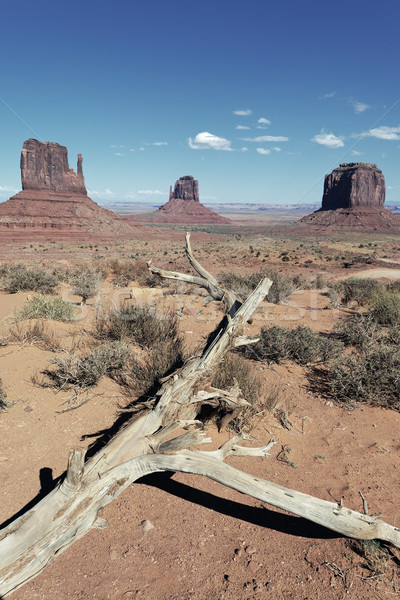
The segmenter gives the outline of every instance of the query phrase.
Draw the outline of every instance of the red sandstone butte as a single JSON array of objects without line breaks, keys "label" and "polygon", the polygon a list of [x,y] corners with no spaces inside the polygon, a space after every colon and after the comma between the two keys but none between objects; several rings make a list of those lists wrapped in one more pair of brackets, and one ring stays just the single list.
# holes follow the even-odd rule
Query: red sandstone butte
[{"label": "red sandstone butte", "polygon": [[82,156],[78,153],[77,172],[69,168],[67,148],[52,142],[40,142],[34,139],[30,139],[24,142],[21,154],[21,169],[22,191],[0,205],[0,239],[69,239],[84,239],[89,237],[99,239],[129,238],[134,237],[134,228],[128,223],[114,213],[101,207],[88,197],[85,186],[82,165]]},{"label": "red sandstone butte", "polygon": [[[199,200],[199,191],[198,182],[192,175],[180,177],[176,182],[173,191],[171,185],[170,192],[169,201],[163,205],[156,211],[146,216],[145,221],[150,223],[199,224],[230,224],[229,220],[201,204]],[[142,220],[139,215],[129,215],[126,217],[128,221]]]},{"label": "red sandstone butte", "polygon": [[321,209],[299,220],[299,224],[305,224],[310,232],[342,230],[400,231],[400,219],[384,207],[385,195],[385,183],[383,173],[374,163],[344,163],[325,176],[324,191]]}]

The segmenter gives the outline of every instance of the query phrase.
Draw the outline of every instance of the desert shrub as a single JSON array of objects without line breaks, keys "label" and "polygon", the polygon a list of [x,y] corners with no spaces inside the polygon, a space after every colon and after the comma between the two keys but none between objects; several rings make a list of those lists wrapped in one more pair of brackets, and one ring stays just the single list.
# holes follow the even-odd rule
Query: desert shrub
[{"label": "desert shrub", "polygon": [[45,322],[39,320],[25,324],[18,322],[10,331],[9,336],[11,340],[23,344],[28,344],[32,345],[34,344],[44,350],[57,351],[61,349],[61,345],[54,331],[49,330]]},{"label": "desert shrub", "polygon": [[16,314],[16,320],[29,319],[50,319],[67,322],[73,320],[74,312],[74,308],[70,303],[66,302],[59,296],[49,296],[39,295],[28,300]]},{"label": "desert shrub", "polygon": [[131,350],[129,346],[122,342],[108,342],[97,346],[85,355],[79,355],[75,353],[69,353],[65,356],[55,357],[51,362],[56,368],[45,372],[50,381],[49,386],[56,388],[57,390],[74,388],[85,389],[93,386],[97,384],[102,376],[106,375],[112,376],[123,369],[129,360]]},{"label": "desert shrub", "polygon": [[399,293],[387,290],[383,290],[373,298],[371,305],[371,313],[373,318],[378,324],[391,326],[400,325],[400,295]]},{"label": "desert shrub", "polygon": [[116,259],[107,260],[107,267],[109,271],[114,276],[113,283],[115,287],[126,287],[130,282],[135,281],[142,287],[151,287],[164,286],[169,285],[162,278],[150,272],[146,263],[142,261],[127,260],[123,261]]},{"label": "desert shrub", "polygon": [[309,289],[310,287],[310,282],[306,279],[302,273],[300,273],[293,276],[292,281],[293,285],[296,290],[302,290]]},{"label": "desert shrub", "polygon": [[22,291],[36,291],[45,294],[50,294],[54,292],[54,288],[58,285],[59,281],[55,274],[53,274],[43,269],[35,268],[28,268],[22,264],[17,264],[7,270],[7,271],[2,278],[2,286],[4,290],[10,293],[16,293]]},{"label": "desert shrub", "polygon": [[[238,432],[251,428],[251,422],[255,414],[259,413],[270,412],[274,409],[278,400],[278,393],[276,389],[267,391],[262,380],[251,363],[240,356],[232,354],[227,354],[219,365],[211,384],[214,387],[226,390],[234,385],[236,380],[243,396],[250,405],[233,417],[229,424],[230,428]],[[224,417],[223,413],[218,417]]]},{"label": "desert shrub", "polygon": [[325,288],[326,286],[326,281],[325,277],[321,274],[318,274],[312,281],[312,288],[315,289],[320,290]]},{"label": "desert shrub", "polygon": [[142,347],[151,347],[178,338],[178,321],[176,315],[169,313],[158,314],[147,305],[141,306],[129,306],[123,306],[117,310],[106,310],[100,311],[96,317],[96,325],[97,333],[102,339],[125,340],[129,340]]},{"label": "desert shrub", "polygon": [[335,358],[339,353],[343,347],[341,343],[335,340],[330,339],[312,331],[309,327],[299,326],[293,330],[278,326],[273,326],[268,328],[262,328],[259,342],[248,347],[244,347],[244,352],[259,360],[278,363],[282,361],[292,361],[301,365],[305,365],[311,363],[324,363]]},{"label": "desert shrub", "polygon": [[363,402],[400,410],[400,350],[392,346],[379,345],[344,358],[330,365],[326,373],[330,394],[336,399],[345,403]]},{"label": "desert shrub", "polygon": [[[268,270],[266,271],[260,271],[248,274],[241,274],[233,272],[223,273],[218,276],[219,281],[226,286],[233,290],[243,298],[246,298],[256,287],[263,278],[267,277],[272,280],[272,284],[266,298],[268,302],[275,303],[284,302],[287,298],[295,289],[299,289],[295,284],[293,278],[274,270]],[[297,279],[297,284],[299,283],[299,279]]]},{"label": "desert shrub", "polygon": [[118,378],[118,382],[124,385],[129,394],[131,391],[137,395],[143,395],[147,397],[152,397],[155,393],[161,384],[161,380],[169,375],[174,371],[182,366],[184,362],[182,344],[180,338],[174,338],[162,343],[153,345],[147,348],[145,354],[140,358],[132,356],[126,372],[122,377]]},{"label": "desert shrub", "polygon": [[95,296],[101,291],[102,278],[101,273],[97,270],[90,268],[75,271],[70,277],[69,282],[72,288],[72,292],[77,295],[82,297],[82,300],[85,305],[87,299]]},{"label": "desert shrub", "polygon": [[7,403],[5,399],[6,399],[7,395],[4,389],[4,388],[1,377],[0,378],[0,411],[6,408],[7,407]]},{"label": "desert shrub", "polygon": [[158,314],[148,306],[127,306],[117,310],[107,310],[99,313],[96,320],[97,335],[102,339],[123,340],[136,344],[144,351],[140,357],[132,355],[125,371],[118,379],[119,383],[125,386],[126,390],[139,395],[143,394],[152,395],[160,383],[160,380],[183,364],[183,343],[179,334],[177,317],[171,313]]},{"label": "desert shrub", "polygon": [[392,292],[400,292],[400,280],[396,280],[396,281],[391,282],[388,284],[387,285],[387,289]]},{"label": "desert shrub", "polygon": [[381,294],[385,289],[384,284],[376,280],[367,278],[365,279],[353,277],[348,279],[335,282],[329,284],[329,287],[337,291],[341,299],[341,303],[345,305],[355,302],[360,306],[368,306],[376,296]]},{"label": "desert shrub", "polygon": [[382,334],[380,328],[370,314],[357,314],[351,315],[346,318],[339,320],[334,329],[334,336],[348,346],[366,347],[378,343]]}]

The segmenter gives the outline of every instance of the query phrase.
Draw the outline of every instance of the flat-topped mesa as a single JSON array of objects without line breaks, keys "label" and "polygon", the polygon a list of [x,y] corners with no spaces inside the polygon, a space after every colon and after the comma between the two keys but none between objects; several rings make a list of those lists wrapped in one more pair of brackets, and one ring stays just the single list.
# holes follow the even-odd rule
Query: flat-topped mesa
[{"label": "flat-topped mesa", "polygon": [[190,175],[181,177],[177,180],[175,184],[173,193],[170,192],[170,199],[181,199],[189,201],[192,200],[199,203],[199,190],[198,181],[194,179],[194,177]]},{"label": "flat-topped mesa", "polygon": [[343,163],[330,174],[325,176],[324,191],[321,210],[333,210],[345,208],[346,209],[360,207],[383,207],[385,199],[385,182],[383,174],[381,170],[377,168],[376,164],[355,162],[357,163]]},{"label": "flat-topped mesa", "polygon": [[30,139],[24,142],[21,154],[21,168],[22,190],[43,190],[61,193],[87,195],[82,168],[82,155],[78,153],[77,172],[69,168],[67,148],[56,143],[52,142],[40,142],[34,139]]}]

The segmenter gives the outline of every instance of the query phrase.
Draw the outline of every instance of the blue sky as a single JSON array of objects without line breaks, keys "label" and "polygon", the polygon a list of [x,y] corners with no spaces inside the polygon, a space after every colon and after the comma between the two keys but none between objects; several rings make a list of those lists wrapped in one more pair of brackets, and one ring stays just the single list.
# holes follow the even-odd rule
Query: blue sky
[{"label": "blue sky", "polygon": [[162,203],[168,199],[169,185],[182,175],[191,174],[199,180],[200,198],[203,202],[318,203],[322,199],[323,177],[341,162],[360,161],[377,163],[385,175],[388,201],[400,202],[400,134],[399,31],[400,4],[393,1],[294,1],[270,2],[264,0],[196,2],[176,0],[120,1],[85,0],[62,3],[46,0],[22,1],[2,6],[0,112],[0,200],[4,200],[20,188],[19,156],[24,140],[31,137],[68,146],[70,166],[76,168],[76,154],[81,151],[86,184],[95,201],[141,200]]}]

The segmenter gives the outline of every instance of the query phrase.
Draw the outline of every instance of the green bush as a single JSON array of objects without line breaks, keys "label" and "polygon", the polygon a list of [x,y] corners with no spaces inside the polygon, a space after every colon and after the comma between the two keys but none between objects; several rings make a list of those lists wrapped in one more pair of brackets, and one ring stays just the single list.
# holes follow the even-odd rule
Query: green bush
[{"label": "green bush", "polygon": [[28,268],[22,264],[17,264],[12,267],[9,267],[2,278],[2,286],[4,290],[10,293],[16,293],[22,291],[36,291],[45,294],[50,294],[54,292],[54,288],[58,285],[59,281],[55,274],[53,274],[43,269],[35,268]]},{"label": "green bush", "polygon": [[371,313],[373,318],[378,324],[392,326],[400,325],[400,293],[384,290],[375,296],[372,302],[372,309]]},{"label": "green bush", "polygon": [[324,337],[320,334],[313,332],[309,327],[299,326],[293,330],[278,326],[273,326],[268,328],[262,328],[259,341],[255,344],[245,348],[244,352],[259,360],[278,363],[282,361],[292,361],[303,366],[310,363],[324,363],[335,358],[341,351],[343,346],[340,342]]},{"label": "green bush", "polygon": [[42,319],[40,318],[50,319],[67,322],[73,320],[74,313],[74,309],[71,304],[66,302],[59,296],[46,296],[40,295],[34,297],[27,301],[17,313],[16,318],[17,320],[26,319]]},{"label": "green bush", "polygon": [[51,363],[56,366],[55,370],[45,372],[51,382],[51,386],[58,390],[74,388],[83,389],[96,385],[103,375],[113,376],[125,367],[130,357],[131,349],[126,343],[119,342],[101,344],[83,356],[73,353],[52,359]]}]

